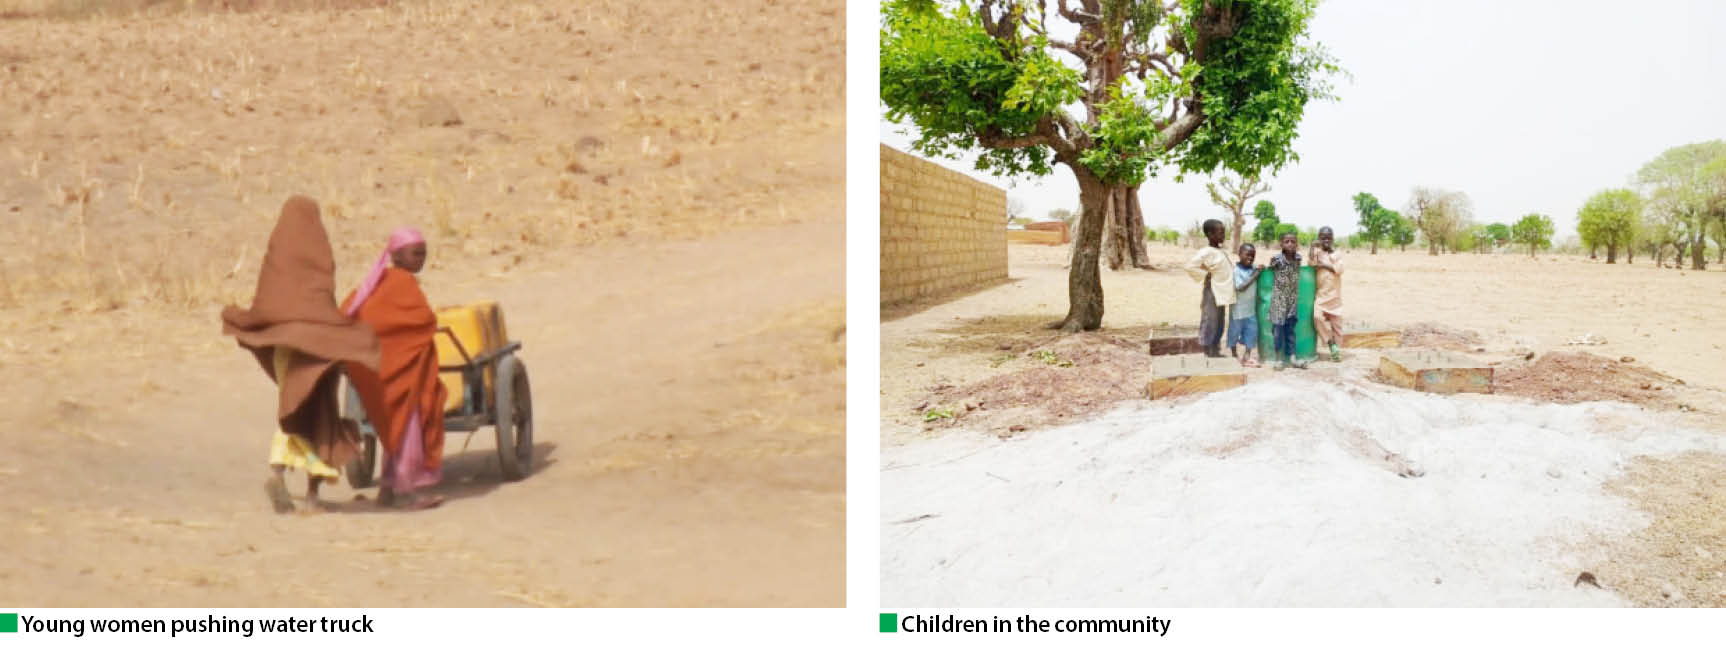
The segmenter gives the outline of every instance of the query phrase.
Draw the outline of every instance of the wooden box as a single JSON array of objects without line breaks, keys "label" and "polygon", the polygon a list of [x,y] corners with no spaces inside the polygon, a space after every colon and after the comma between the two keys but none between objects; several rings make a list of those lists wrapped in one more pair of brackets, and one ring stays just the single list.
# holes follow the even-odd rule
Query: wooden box
[{"label": "wooden box", "polygon": [[1490,394],[1493,389],[1493,368],[1455,353],[1436,350],[1418,350],[1383,354],[1379,369],[1381,375],[1395,385],[1419,391],[1446,394],[1464,392]]},{"label": "wooden box", "polygon": [[1214,392],[1244,385],[1246,381],[1246,370],[1233,358],[1207,358],[1200,355],[1173,355],[1153,358],[1151,368],[1151,380],[1147,388],[1150,399],[1161,399],[1174,396]]},{"label": "wooden box", "polygon": [[1342,348],[1348,348],[1391,349],[1400,347],[1400,340],[1401,332],[1397,330],[1374,328],[1361,328],[1351,329],[1346,326],[1343,330]]}]

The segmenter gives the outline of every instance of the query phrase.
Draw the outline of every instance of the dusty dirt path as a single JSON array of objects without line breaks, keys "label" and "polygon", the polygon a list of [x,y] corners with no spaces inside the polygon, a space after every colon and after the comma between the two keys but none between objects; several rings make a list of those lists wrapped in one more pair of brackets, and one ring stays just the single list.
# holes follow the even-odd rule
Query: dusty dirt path
[{"label": "dusty dirt path", "polygon": [[[523,340],[536,403],[538,462],[535,474],[516,484],[499,482],[490,431],[449,436],[444,508],[422,513],[377,513],[343,484],[325,492],[346,510],[314,517],[269,514],[260,488],[273,393],[255,365],[230,343],[194,352],[184,360],[119,360],[101,377],[27,379],[19,368],[5,368],[6,392],[33,416],[10,431],[0,519],[8,528],[0,571],[0,597],[27,606],[146,606],[839,605],[844,603],[843,349],[843,224],[836,215],[825,221],[742,233],[696,242],[608,247],[567,252],[554,260],[558,268],[430,290],[435,304],[494,297],[502,303],[513,338]],[[184,326],[155,324],[145,330],[202,329],[216,342],[214,316]]]}]

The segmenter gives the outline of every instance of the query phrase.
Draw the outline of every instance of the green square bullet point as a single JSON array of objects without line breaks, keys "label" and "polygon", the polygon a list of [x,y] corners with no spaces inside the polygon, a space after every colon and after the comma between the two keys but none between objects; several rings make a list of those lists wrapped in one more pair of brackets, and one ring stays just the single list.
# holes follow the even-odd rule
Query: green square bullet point
[{"label": "green square bullet point", "polygon": [[5,613],[0,615],[0,633],[16,633],[18,626],[18,615],[15,613]]},{"label": "green square bullet point", "polygon": [[898,613],[880,613],[880,632],[887,633],[893,633],[897,632],[898,626]]}]

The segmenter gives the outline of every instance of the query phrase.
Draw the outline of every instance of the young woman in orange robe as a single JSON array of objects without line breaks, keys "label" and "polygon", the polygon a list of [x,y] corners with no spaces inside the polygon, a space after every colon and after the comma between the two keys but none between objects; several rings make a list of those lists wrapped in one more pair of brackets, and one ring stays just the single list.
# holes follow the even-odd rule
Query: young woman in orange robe
[{"label": "young woman in orange robe", "polygon": [[414,228],[402,227],[393,232],[387,246],[360,287],[341,305],[345,313],[367,324],[376,332],[381,348],[381,363],[376,370],[351,365],[347,372],[378,436],[385,456],[378,497],[380,504],[420,509],[441,505],[442,496],[419,494],[440,481],[444,436],[443,411],[448,394],[438,377],[438,360],[434,344],[437,327],[436,315],[414,277],[425,265],[427,251],[424,237]]}]

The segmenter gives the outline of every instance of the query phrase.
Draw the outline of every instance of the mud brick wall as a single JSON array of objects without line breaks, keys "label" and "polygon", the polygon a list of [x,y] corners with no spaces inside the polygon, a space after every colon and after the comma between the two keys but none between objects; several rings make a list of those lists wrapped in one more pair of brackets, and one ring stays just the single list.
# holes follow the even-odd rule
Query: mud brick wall
[{"label": "mud brick wall", "polygon": [[883,145],[880,158],[881,305],[888,306],[1006,281],[1007,275],[1006,190]]}]

